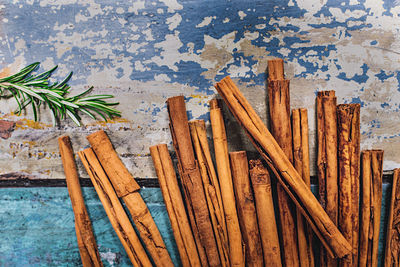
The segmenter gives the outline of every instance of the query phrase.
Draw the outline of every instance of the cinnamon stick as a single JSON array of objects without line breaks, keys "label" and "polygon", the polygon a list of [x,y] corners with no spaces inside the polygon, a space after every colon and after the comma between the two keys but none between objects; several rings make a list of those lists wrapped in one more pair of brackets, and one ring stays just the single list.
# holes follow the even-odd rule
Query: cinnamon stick
[{"label": "cinnamon stick", "polygon": [[221,263],[217,246],[213,231],[211,220],[209,216],[206,198],[202,184],[202,180],[197,161],[195,159],[188,123],[185,105],[183,96],[168,98],[167,103],[170,121],[170,126],[172,138],[179,164],[179,170],[184,190],[187,195],[188,203],[190,203],[193,213],[192,230],[198,232],[200,245],[204,250],[207,256],[209,266],[220,266]]},{"label": "cinnamon stick", "polygon": [[352,211],[353,237],[352,241],[353,251],[353,258],[352,262],[356,264],[358,261],[359,236],[359,232],[360,196],[360,144],[361,140],[360,129],[360,113],[361,107],[358,103],[354,106],[354,110],[351,123],[351,131],[350,162],[351,160],[350,168],[351,166],[350,173],[352,178],[351,182],[352,184],[351,188],[352,202]]},{"label": "cinnamon stick", "polygon": [[92,228],[91,222],[85,206],[78,175],[77,169],[74,158],[73,150],[69,136],[63,136],[58,139],[60,153],[65,173],[67,186],[70,197],[75,218],[75,227],[78,245],[83,266],[85,267],[92,266],[103,266],[100,257],[97,245]]},{"label": "cinnamon stick", "polygon": [[269,266],[278,267],[282,266],[278,232],[275,218],[275,214],[272,196],[270,176],[267,170],[262,164],[261,160],[250,160],[249,164],[250,166],[250,177],[254,192],[255,203],[257,214],[259,229],[263,252],[264,264]]},{"label": "cinnamon stick", "polygon": [[150,213],[146,204],[138,191],[139,189],[138,185],[118,156],[113,148],[110,140],[104,131],[101,130],[86,137],[87,138],[111,182],[118,196],[122,198],[132,216],[132,220],[133,220],[141,238],[153,260],[157,266],[173,266],[173,264],[157,226],[154,221]]},{"label": "cinnamon stick", "polygon": [[[207,267],[209,266],[207,257],[205,249],[202,245],[199,230],[196,224],[196,223],[193,206],[187,190],[186,187],[182,186],[183,191],[184,195],[184,200],[187,210],[187,212],[192,230],[196,245],[200,260],[203,267]],[[181,177],[181,181],[182,185],[187,185],[185,184],[191,183],[190,182],[186,176],[182,175]],[[178,162],[177,166],[179,174],[183,174],[183,170]]]},{"label": "cinnamon stick", "polygon": [[[322,206],[326,211],[328,215],[337,226],[338,220],[338,170],[337,147],[337,123],[336,102],[335,91],[320,91],[317,95],[317,138],[318,142],[317,159],[317,167],[319,186],[319,199]],[[321,248],[320,255],[321,266],[327,266],[332,267],[337,265],[337,261],[327,256],[325,251]]]},{"label": "cinnamon stick", "polygon": [[393,175],[392,190],[388,221],[387,229],[386,242],[384,265],[386,267],[396,267],[400,265],[400,234],[399,230],[400,214],[400,184],[399,180],[400,176],[400,169],[395,169]]},{"label": "cinnamon stick", "polygon": [[190,131],[199,166],[208,207],[218,248],[222,266],[230,266],[229,262],[228,239],[225,218],[223,212],[223,207],[221,193],[219,183],[211,157],[211,154],[209,148],[204,120],[197,120],[189,122]]},{"label": "cinnamon stick", "polygon": [[156,171],[162,193],[173,231],[181,261],[183,266],[199,266],[201,265],[194,238],[190,226],[188,218],[185,212],[185,208],[179,187],[172,161],[166,144],[162,144],[150,147],[150,151]]},{"label": "cinnamon stick", "polygon": [[245,151],[229,152],[231,165],[234,190],[236,198],[239,221],[245,247],[246,259],[246,266],[252,266],[256,267],[263,266],[263,256],[258,224],[252,189],[251,188],[249,176],[249,170],[247,157]]},{"label": "cinnamon stick", "polygon": [[[352,138],[353,127],[353,117],[356,116],[355,112],[358,107],[359,110],[359,104],[342,104],[337,106],[338,136],[338,145],[339,177],[339,211],[338,224],[341,231],[345,238],[353,245],[353,227],[355,216],[353,213],[354,209],[352,206],[353,204],[353,196],[352,187],[355,180],[352,176],[354,172],[353,168],[359,164],[351,160],[358,157],[351,156],[355,151],[354,144]],[[352,266],[353,257],[349,257],[341,260],[341,266]],[[353,252],[354,254],[354,247]]]},{"label": "cinnamon stick", "polygon": [[370,227],[371,211],[371,187],[372,183],[371,164],[371,158],[370,151],[364,151],[361,153],[362,167],[362,178],[361,182],[362,186],[361,201],[361,213],[360,230],[359,237],[360,235],[359,250],[359,264],[358,266],[362,267],[367,266],[367,261],[369,238]]},{"label": "cinnamon stick", "polygon": [[[292,136],[290,114],[290,104],[289,81],[283,78],[283,59],[268,60],[268,69],[269,73],[268,82],[268,88],[269,108],[271,133],[290,161],[293,162]],[[281,232],[280,232],[283,244],[281,248],[283,251],[284,260],[286,266],[299,266],[299,256],[298,241],[296,225],[296,212],[294,206],[286,192],[278,182],[277,187],[277,194]]]},{"label": "cinnamon stick", "polygon": [[302,179],[276,141],[272,136],[260,118],[233,82],[229,76],[223,79],[215,86],[229,108],[246,132],[251,141],[274,173],[280,184],[282,184],[287,193],[306,218],[308,222],[331,256],[343,257],[351,253],[352,248],[326,213],[310,190]]},{"label": "cinnamon stick", "polygon": [[372,251],[372,266],[377,266],[378,264],[379,235],[380,225],[381,212],[382,194],[382,186],[383,164],[383,150],[372,150],[371,154],[372,160],[371,159],[372,171],[373,197],[374,202],[373,213],[373,228]]},{"label": "cinnamon stick", "polygon": [[242,247],[242,239],[238,217],[235,204],[236,204],[233,188],[231,172],[229,160],[228,150],[225,127],[221,110],[217,100],[215,99],[210,101],[210,117],[212,129],[217,169],[225,215],[229,244],[229,250],[230,262],[232,266],[244,266],[245,264]]},{"label": "cinnamon stick", "polygon": [[[307,186],[311,187],[310,178],[309,146],[308,137],[308,115],[306,109],[296,109],[292,111],[293,149],[294,167],[302,177]],[[301,266],[305,266],[314,267],[314,256],[312,244],[312,230],[307,224],[305,219],[297,209],[297,220],[298,242],[300,262]]]},{"label": "cinnamon stick", "polygon": [[362,219],[360,223],[360,235],[359,258],[359,267],[368,266],[378,266],[378,255],[379,235],[382,197],[382,180],[383,150],[366,150],[362,152],[362,202]]},{"label": "cinnamon stick", "polygon": [[127,253],[129,258],[134,266],[152,266],[152,265],[134,229],[131,224],[129,219],[114,190],[108,178],[94,152],[90,147],[78,153],[81,160],[85,168],[102,203],[108,217],[124,248]]}]

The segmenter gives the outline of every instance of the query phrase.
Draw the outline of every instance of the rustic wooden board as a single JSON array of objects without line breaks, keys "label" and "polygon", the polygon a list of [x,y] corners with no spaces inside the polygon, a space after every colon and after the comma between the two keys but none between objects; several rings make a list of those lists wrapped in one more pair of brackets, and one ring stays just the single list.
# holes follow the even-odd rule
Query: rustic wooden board
[{"label": "rustic wooden board", "polygon": [[[57,127],[52,127],[48,109],[43,108],[40,113],[41,123],[35,123],[30,109],[20,117],[13,115],[16,105],[12,100],[0,99],[0,119],[16,123],[15,127],[0,126],[0,138],[9,138],[0,141],[0,175],[16,173],[34,178],[59,179],[63,177],[56,140],[60,134],[71,134],[76,151],[88,146],[84,136],[100,128],[108,130],[116,148],[135,177],[156,177],[149,156],[148,146],[162,142],[171,143],[165,101],[168,96],[185,95],[190,118],[208,120],[207,101],[214,97],[213,84],[228,74],[232,77],[263,119],[267,121],[265,83],[267,60],[273,57],[285,58],[286,78],[291,79],[291,102],[293,108],[304,107],[309,109],[310,127],[311,163],[315,158],[315,91],[320,90],[337,90],[338,103],[360,103],[362,107],[361,115],[362,148],[380,148],[385,150],[385,171],[399,166],[400,123],[392,123],[399,118],[400,87],[399,52],[400,43],[397,30],[400,24],[397,1],[313,1],[305,0],[275,1],[205,0],[183,1],[172,0],[140,1],[108,1],[104,0],[76,1],[59,0],[55,1],[0,1],[0,76],[7,75],[34,61],[42,62],[42,71],[58,64],[59,68],[54,77],[60,79],[73,70],[72,95],[94,85],[94,93],[110,93],[115,95],[122,113],[121,119],[108,123],[96,123],[84,116],[84,126],[77,127],[69,120],[63,122]],[[242,133],[232,124],[227,129],[232,134],[230,147],[255,151]]]},{"label": "rustic wooden board", "polygon": [[[50,188],[0,188],[0,266],[80,266],[81,262],[77,245],[74,224],[74,216],[66,187],[54,187]],[[84,187],[83,192],[88,211],[93,224],[94,231],[103,263],[107,266],[132,266],[117,236],[111,226],[104,210],[93,187]],[[179,258],[166,210],[162,200],[162,196],[158,188],[146,188],[141,190],[141,194],[148,205],[151,213],[154,218],[174,262],[179,265]]]},{"label": "rustic wooden board", "polygon": [[[66,187],[51,187],[49,188],[0,188],[0,266],[80,266],[80,258],[75,235],[73,213]],[[128,258],[110,224],[93,187],[83,187],[83,193],[92,222],[100,253],[105,266],[130,266]],[[163,237],[167,247],[175,264],[179,266],[179,257],[173,237],[169,221],[159,188],[142,188],[141,193],[150,210]],[[383,261],[384,241],[388,207],[387,205],[390,201],[391,185],[386,183],[383,186],[383,195],[379,255],[379,262]],[[314,193],[317,186],[312,186]]]}]

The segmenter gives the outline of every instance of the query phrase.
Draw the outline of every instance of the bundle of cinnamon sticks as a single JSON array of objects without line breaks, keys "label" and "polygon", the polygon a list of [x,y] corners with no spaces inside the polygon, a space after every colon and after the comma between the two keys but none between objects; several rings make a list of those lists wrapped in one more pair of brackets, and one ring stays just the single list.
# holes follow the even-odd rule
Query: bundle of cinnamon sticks
[{"label": "bundle of cinnamon sticks", "polygon": [[[191,251],[203,265],[229,266],[362,266],[366,254],[370,265],[376,262],[376,244],[379,232],[380,211],[376,208],[381,204],[382,156],[372,164],[365,163],[374,175],[373,187],[366,173],[360,176],[360,104],[345,104],[337,105],[334,91],[321,91],[317,95],[318,157],[317,162],[319,189],[317,198],[310,190],[310,165],[308,131],[308,116],[306,108],[290,110],[290,82],[284,77],[283,60],[277,59],[268,62],[269,70],[268,89],[271,133],[231,79],[227,77],[218,82],[215,87],[227,106],[255,146],[264,162],[259,159],[249,161],[245,151],[228,151],[227,136],[230,130],[225,128],[221,102],[215,99],[210,102],[210,118],[215,160],[214,166],[207,138],[204,121],[188,121],[183,95],[167,99],[172,139],[178,161],[177,168],[184,193],[180,202],[187,207],[186,234],[191,230],[196,250]],[[363,183],[370,185],[369,206],[360,209],[360,197],[365,198]],[[158,174],[166,172],[157,161],[168,163],[171,159],[166,152],[163,157],[154,160]],[[172,168],[168,168],[169,176],[174,177],[174,184],[180,183]],[[368,212],[375,219],[360,220],[360,215]],[[362,228],[368,222],[368,237],[365,241]],[[367,251],[360,257],[360,250],[366,243]],[[183,233],[178,229],[174,229],[176,239]],[[315,252],[314,243],[320,244],[319,250]],[[168,199],[167,190],[163,189],[164,198]],[[179,250],[188,251],[188,247],[184,246]]]},{"label": "bundle of cinnamon sticks", "polygon": [[[360,152],[360,104],[338,104],[334,91],[319,91],[316,98],[317,118],[317,158],[318,192],[316,197],[311,191],[309,144],[308,114],[306,108],[290,109],[290,81],[284,77],[284,60],[275,59],[268,62],[268,92],[270,131],[229,76],[214,85],[223,101],[215,99],[210,101],[210,123],[212,136],[207,136],[206,123],[202,120],[188,121],[184,96],[169,97],[167,103],[173,147],[177,159],[174,163],[166,144],[160,144],[149,147],[181,260],[182,266],[378,266],[378,247],[382,193],[382,178],[383,150],[368,150]],[[172,266],[171,260],[156,226],[145,204],[138,193],[139,187],[125,167],[114,150],[108,137],[102,130],[87,137],[92,147],[78,153],[97,191],[109,217],[134,266],[149,266],[151,258],[156,266]],[[259,157],[248,159],[246,151],[229,151],[227,137],[230,130],[225,128],[223,106],[229,109],[259,153]],[[400,251],[395,219],[398,207],[394,207],[391,214],[392,222],[388,231],[388,245],[386,255],[391,264],[386,266],[397,266]],[[124,201],[141,236],[136,236],[131,224],[120,203],[120,198]],[[393,203],[397,203],[399,171],[396,171]],[[147,250],[146,254],[139,237]]]}]

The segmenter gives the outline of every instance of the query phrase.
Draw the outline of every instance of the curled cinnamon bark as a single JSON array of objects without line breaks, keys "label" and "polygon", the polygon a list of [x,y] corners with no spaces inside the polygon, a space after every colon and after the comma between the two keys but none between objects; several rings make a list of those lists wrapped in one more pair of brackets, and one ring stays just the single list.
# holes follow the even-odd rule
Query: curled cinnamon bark
[{"label": "curled cinnamon bark", "polygon": [[[309,146],[308,137],[308,115],[306,109],[296,109],[292,110],[293,150],[294,166],[308,187],[311,187],[310,178]],[[297,209],[297,220],[298,242],[300,262],[301,266],[314,267],[314,256],[312,244],[312,231],[305,219]]]},{"label": "curled cinnamon bark", "polygon": [[153,260],[157,266],[173,266],[173,264],[157,226],[154,221],[146,204],[138,191],[140,189],[133,177],[126,168],[113,148],[110,140],[104,131],[101,130],[88,136],[87,138],[111,182],[118,196],[122,198],[132,216],[132,220],[133,220],[141,238]]},{"label": "curled cinnamon bark", "polygon": [[276,267],[282,266],[281,257],[281,253],[277,228],[271,188],[271,183],[268,171],[262,164],[261,160],[250,160],[249,164],[250,166],[250,176],[253,188],[259,228],[263,251],[263,256],[265,265]]},{"label": "curled cinnamon bark", "polygon": [[216,99],[210,101],[210,117],[212,129],[216,161],[218,176],[221,190],[221,194],[224,207],[225,217],[227,227],[227,231],[229,243],[229,255],[231,266],[244,266],[245,264],[242,243],[242,239],[236,206],[236,202],[233,189],[232,178],[229,160],[228,149],[225,127],[222,115],[221,109]]},{"label": "curled cinnamon bark", "polygon": [[272,136],[260,118],[233,82],[228,76],[216,84],[216,88],[233,114],[242,126],[258,151],[268,164],[278,180],[293,201],[311,226],[319,239],[320,239],[330,255],[338,257],[343,257],[352,253],[352,248],[329,217],[321,206],[318,201],[302,179],[276,141]]},{"label": "curled cinnamon bark", "polygon": [[[268,89],[269,109],[271,132],[272,135],[285,153],[286,157],[293,163],[292,130],[291,131],[290,109],[290,104],[289,81],[284,79],[283,63],[282,59],[268,60],[268,70],[269,74],[268,81]],[[297,232],[296,223],[296,210],[293,203],[281,185],[277,182],[277,193],[279,213],[279,218],[281,229],[280,235],[283,243],[281,247],[285,265],[290,267],[295,266],[299,266],[299,253]]]},{"label": "curled cinnamon bark", "polygon": [[[239,221],[245,247],[246,259],[246,266],[252,266],[254,267],[263,266],[263,257],[262,248],[259,231],[259,224],[258,226],[256,211],[253,194],[251,187],[249,175],[249,170],[247,157],[245,151],[240,151],[236,152],[231,152],[230,157],[234,189],[236,198]],[[265,227],[264,223],[261,227]]]},{"label": "curled cinnamon bark", "polygon": [[400,174],[400,169],[395,169],[393,174],[392,191],[390,206],[388,221],[387,229],[386,242],[385,254],[384,265],[386,267],[396,267],[400,265],[400,234],[399,230],[400,214],[400,180],[399,182]]},{"label": "curled cinnamon bark", "polygon": [[199,234],[197,243],[199,252],[201,255],[201,249],[205,251],[207,261],[204,263],[204,258],[200,255],[203,265],[208,264],[211,266],[220,266],[221,264],[219,253],[217,246],[209,213],[201,176],[198,163],[195,159],[190,133],[184,100],[183,96],[178,96],[167,99],[167,104],[169,115],[171,133],[176,154],[179,162],[178,167],[187,201],[188,208],[191,221],[192,231]]},{"label": "curled cinnamon bark", "polygon": [[70,197],[75,218],[75,227],[78,245],[82,261],[83,267],[94,266],[103,266],[101,261],[89,216],[85,206],[78,175],[77,169],[74,158],[71,142],[69,136],[63,136],[58,139],[60,152],[66,178],[67,187]]},{"label": "curled cinnamon bark", "polygon": [[188,218],[185,212],[185,208],[179,187],[172,161],[166,144],[161,144],[159,145],[150,147],[151,154],[156,171],[166,207],[170,220],[175,239],[181,260],[183,266],[199,266],[201,265],[194,238],[190,226]]},{"label": "curled cinnamon bark", "polygon": [[114,189],[96,156],[92,149],[88,148],[78,153],[81,160],[90,178],[109,219],[131,261],[134,266],[143,266],[150,267],[152,265],[134,229],[131,224],[129,219],[114,190]]}]

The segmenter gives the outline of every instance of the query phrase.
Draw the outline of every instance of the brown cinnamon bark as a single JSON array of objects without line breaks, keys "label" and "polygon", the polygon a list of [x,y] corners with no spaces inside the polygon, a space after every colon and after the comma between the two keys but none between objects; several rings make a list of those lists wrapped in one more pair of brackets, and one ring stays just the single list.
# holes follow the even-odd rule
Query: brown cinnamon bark
[{"label": "brown cinnamon bark", "polygon": [[263,255],[265,266],[278,267],[282,266],[281,257],[281,252],[279,242],[278,232],[275,218],[275,214],[272,196],[270,176],[267,170],[262,164],[261,160],[250,160],[249,164],[250,166],[250,177],[253,188],[258,221],[259,229],[263,252]]},{"label": "brown cinnamon bark", "polygon": [[[293,150],[294,166],[308,187],[311,187],[310,180],[309,153],[308,130],[308,115],[306,109],[296,109],[292,110]],[[301,214],[299,210],[297,210],[297,221],[298,241],[300,264],[302,266],[314,267],[314,257],[312,245],[312,230],[307,224],[305,218]]]},{"label": "brown cinnamon bark", "polygon": [[126,205],[139,232],[141,238],[153,260],[157,266],[173,266],[173,264],[157,226],[154,221],[150,213],[146,204],[138,191],[139,189],[137,184],[133,177],[126,168],[113,148],[110,140],[104,131],[101,130],[90,135],[87,138],[111,182],[118,196],[122,198]]},{"label": "brown cinnamon bark", "polygon": [[[184,195],[184,200],[187,210],[187,212],[192,230],[196,245],[200,260],[203,267],[207,267],[209,266],[207,256],[205,250],[205,249],[202,245],[198,227],[197,227],[193,208],[190,197],[188,192],[184,186],[182,186],[183,191]],[[186,176],[181,176],[181,181],[182,185],[184,185],[190,182]],[[184,173],[179,163],[177,165],[179,175],[180,174]]]},{"label": "brown cinnamon bark", "polygon": [[94,152],[90,147],[78,153],[81,160],[88,174],[108,216],[111,223],[131,261],[134,266],[152,266],[152,265],[134,229],[131,224],[129,219],[115,192],[115,191]]},{"label": "brown cinnamon bark", "polygon": [[220,184],[222,200],[224,208],[229,244],[229,253],[231,266],[244,266],[245,264],[242,243],[242,239],[236,206],[236,202],[233,188],[231,172],[229,160],[228,150],[225,127],[221,110],[216,99],[210,101],[210,117],[212,129],[216,161],[218,176]]},{"label": "brown cinnamon bark", "polygon": [[400,266],[400,234],[399,230],[400,214],[400,180],[399,182],[400,174],[400,169],[395,169],[393,174],[392,191],[390,206],[388,221],[387,229],[386,242],[385,254],[384,265],[386,267],[395,267]]},{"label": "brown cinnamon bark", "polygon": [[383,164],[383,150],[372,150],[371,154],[372,158],[371,162],[372,167],[372,171],[373,197],[374,202],[373,213],[373,229],[372,250],[372,266],[378,266],[378,258],[379,236],[380,222],[381,214],[382,192],[382,186]]},{"label": "brown cinnamon bark", "polygon": [[371,167],[371,158],[370,151],[363,151],[361,155],[362,161],[362,178],[361,185],[362,183],[361,204],[361,212],[360,229],[359,258],[359,266],[362,267],[367,266],[367,261],[369,238],[370,223],[371,213],[371,182],[372,178]]},{"label": "brown cinnamon bark", "polygon": [[168,98],[167,103],[170,121],[170,125],[173,142],[179,163],[179,170],[185,192],[193,212],[192,231],[198,231],[200,245],[205,251],[210,266],[220,266],[221,264],[218,249],[214,235],[211,221],[209,216],[206,199],[202,183],[202,180],[197,161],[195,159],[189,128],[185,105],[183,96]]},{"label": "brown cinnamon bark", "polygon": [[[268,72],[269,70],[268,87],[269,108],[271,133],[290,161],[293,162],[292,132],[291,128],[290,111],[290,103],[289,80],[284,80],[283,75],[283,60],[279,59],[268,61]],[[299,266],[299,256],[298,241],[296,225],[296,212],[293,204],[285,191],[280,184],[277,184],[277,191],[279,214],[279,218],[281,229],[281,238],[283,243],[281,247],[283,252],[284,262],[286,266]]]},{"label": "brown cinnamon bark", "polygon": [[245,151],[229,152],[230,157],[233,182],[236,199],[240,226],[245,246],[246,260],[246,266],[252,266],[256,267],[263,266],[263,256],[258,224],[252,189],[251,188],[249,176],[249,170],[247,157]]},{"label": "brown cinnamon bark", "polygon": [[[228,238],[227,233],[225,219],[223,212],[222,200],[219,183],[216,174],[209,149],[205,125],[203,119],[189,122],[190,131],[199,166],[208,207],[218,248],[222,266],[229,266]],[[216,199],[213,202],[214,195]]]},{"label": "brown cinnamon bark", "polygon": [[[340,229],[346,240],[353,244],[353,227],[355,216],[353,213],[354,209],[352,206],[353,204],[353,195],[352,188],[355,178],[352,177],[354,165],[358,167],[358,163],[352,162],[352,159],[357,158],[351,154],[355,152],[354,144],[352,138],[353,127],[353,117],[356,116],[355,111],[360,108],[358,104],[342,104],[337,106],[338,134],[338,143],[339,179],[339,213],[338,224]],[[341,266],[352,266],[353,257],[349,257],[341,260]],[[354,254],[354,247],[353,252]]]},{"label": "brown cinnamon bark", "polygon": [[358,103],[354,107],[353,118],[352,116],[351,134],[350,159],[351,163],[350,168],[351,166],[350,173],[352,178],[351,182],[352,184],[351,188],[352,192],[352,211],[353,237],[352,241],[353,251],[353,258],[352,262],[356,264],[358,261],[359,236],[359,232],[360,194],[360,144],[361,140],[360,129],[360,111],[361,107]]},{"label": "brown cinnamon bark", "polygon": [[185,212],[185,208],[179,187],[172,161],[166,144],[162,144],[150,147],[150,151],[156,171],[166,207],[169,217],[181,260],[183,266],[199,266],[201,265],[194,238],[190,226],[188,218]]},{"label": "brown cinnamon bark", "polygon": [[[337,123],[336,102],[335,91],[322,91],[317,93],[317,135],[318,145],[317,166],[319,185],[319,199],[322,206],[333,221],[337,226],[338,220],[338,170],[337,147]],[[337,261],[327,256],[325,249],[320,249],[320,261],[322,267],[327,266],[332,267],[337,265]]]},{"label": "brown cinnamon bark", "polygon": [[316,234],[325,247],[330,256],[343,257],[352,253],[352,248],[326,213],[310,190],[302,179],[276,141],[272,136],[260,118],[228,75],[215,86],[218,91],[233,114],[242,126],[255,147],[266,161],[278,180],[295,204],[306,218]]},{"label": "brown cinnamon bark", "polygon": [[378,254],[379,234],[381,210],[382,192],[382,174],[383,154],[383,150],[367,150],[362,152],[362,191],[362,219],[360,223],[360,236],[359,259],[359,267],[368,266],[378,266]]},{"label": "brown cinnamon bark", "polygon": [[74,158],[73,150],[69,136],[63,136],[58,139],[60,153],[65,173],[67,186],[70,197],[75,218],[75,227],[78,245],[81,257],[82,263],[84,267],[93,266],[103,266],[100,257],[96,241],[94,236],[90,219],[84,203],[84,201],[80,185],[77,169]]}]

